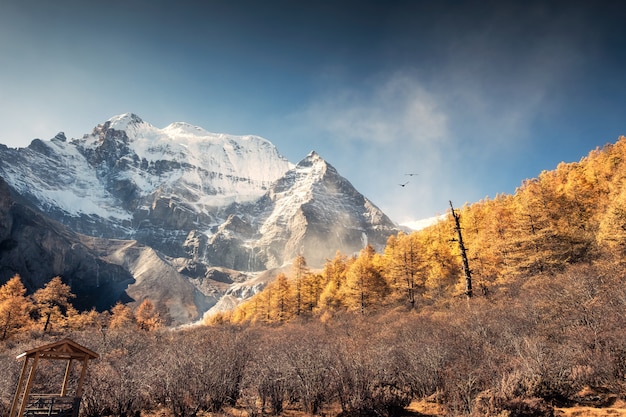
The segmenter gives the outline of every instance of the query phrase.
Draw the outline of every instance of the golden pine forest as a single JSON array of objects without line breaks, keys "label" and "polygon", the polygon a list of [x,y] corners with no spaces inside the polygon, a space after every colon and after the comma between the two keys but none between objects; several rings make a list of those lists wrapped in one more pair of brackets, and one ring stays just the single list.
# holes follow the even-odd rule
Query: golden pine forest
[{"label": "golden pine forest", "polygon": [[[626,415],[626,136],[616,142],[590,152],[578,162],[559,164],[555,169],[523,181],[512,195],[503,194],[449,210],[439,221],[422,230],[390,236],[383,251],[377,252],[369,245],[356,254],[338,253],[320,269],[311,269],[303,257],[298,257],[262,290],[233,309],[208,316],[198,325],[171,329],[156,300],[145,300],[134,310],[120,303],[107,312],[78,312],[72,306],[70,289],[57,277],[32,295],[27,295],[18,275],[0,287],[0,416],[8,414],[20,365],[15,356],[37,345],[68,336],[101,355],[89,369],[80,417],[113,416],[173,417],[290,415],[351,416],[535,416]],[[463,251],[469,268],[464,269]]]}]

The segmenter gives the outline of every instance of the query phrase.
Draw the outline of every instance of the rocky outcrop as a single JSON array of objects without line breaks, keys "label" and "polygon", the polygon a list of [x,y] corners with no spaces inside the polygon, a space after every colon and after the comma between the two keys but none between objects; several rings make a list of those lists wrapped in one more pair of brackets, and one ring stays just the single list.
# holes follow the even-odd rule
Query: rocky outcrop
[{"label": "rocky outcrop", "polygon": [[81,236],[44,215],[17,196],[13,195],[8,185],[0,177],[0,282],[5,282],[16,274],[20,275],[26,288],[31,293],[42,287],[54,276],[61,276],[77,296],[75,304],[78,308],[89,308],[108,309],[119,300],[127,300],[125,292],[128,286],[134,282],[134,276],[123,267],[105,261],[88,247],[81,242]]}]

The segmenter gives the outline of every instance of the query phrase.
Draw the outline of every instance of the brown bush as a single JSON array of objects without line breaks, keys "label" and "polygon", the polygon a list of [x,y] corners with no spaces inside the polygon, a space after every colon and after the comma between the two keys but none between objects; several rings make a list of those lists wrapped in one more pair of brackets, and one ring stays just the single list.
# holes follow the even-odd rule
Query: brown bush
[{"label": "brown bush", "polygon": [[483,417],[496,417],[500,416],[515,417],[550,417],[554,416],[554,408],[544,400],[539,398],[506,398],[495,393],[491,390],[487,390],[478,394],[475,398],[471,415]]}]

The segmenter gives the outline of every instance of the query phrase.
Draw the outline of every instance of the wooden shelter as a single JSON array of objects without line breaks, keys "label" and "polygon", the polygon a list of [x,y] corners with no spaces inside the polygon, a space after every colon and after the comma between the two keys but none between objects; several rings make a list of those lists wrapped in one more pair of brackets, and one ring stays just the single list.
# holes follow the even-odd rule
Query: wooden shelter
[{"label": "wooden shelter", "polygon": [[[89,360],[99,358],[96,353],[66,338],[57,342],[41,346],[27,351],[17,356],[17,359],[25,358],[13,401],[9,417],[21,417],[25,416],[40,417],[46,416],[53,417],[78,417],[83,385]],[[37,374],[37,370],[42,360],[59,361],[66,361],[63,377],[60,381],[60,387],[56,387],[56,392],[52,391],[55,384],[47,381],[42,385],[47,392],[37,393],[31,393]],[[80,373],[73,372],[73,366],[76,361],[81,365]],[[70,395],[71,387],[74,392]]]}]

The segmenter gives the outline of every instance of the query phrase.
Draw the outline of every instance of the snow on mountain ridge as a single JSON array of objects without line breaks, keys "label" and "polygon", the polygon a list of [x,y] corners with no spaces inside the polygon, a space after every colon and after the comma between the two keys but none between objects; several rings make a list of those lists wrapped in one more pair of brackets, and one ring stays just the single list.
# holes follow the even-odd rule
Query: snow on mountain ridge
[{"label": "snow on mountain ridge", "polygon": [[109,128],[117,130],[127,130],[130,125],[145,123],[140,117],[132,113],[126,113],[118,115],[112,117],[107,121],[109,124]]},{"label": "snow on mountain ridge", "polygon": [[270,193],[270,198],[275,202],[272,213],[267,218],[259,230],[264,235],[274,228],[274,224],[283,224],[287,222],[296,215],[302,204],[310,201],[313,197],[312,190],[312,186],[315,182],[320,180],[325,170],[325,164],[321,158],[313,161],[312,154],[310,154],[305,158],[276,183]]},{"label": "snow on mountain ridge", "polygon": [[75,215],[83,214],[94,215],[104,218],[116,218],[122,220],[129,220],[131,215],[112,202],[113,198],[101,185],[99,180],[85,159],[75,147],[59,139],[57,134],[53,140],[45,142],[38,139],[33,140],[27,149],[8,149],[12,156],[7,158],[0,167],[0,173],[8,183],[24,195],[32,195],[44,207],[54,208]]},{"label": "snow on mountain ridge", "polygon": [[211,133],[202,128],[185,122],[174,122],[164,128],[163,127],[163,131],[169,131],[171,132],[178,131],[180,136],[184,132],[191,135],[195,135],[199,136],[201,135],[205,136]]},{"label": "snow on mountain ridge", "polygon": [[266,186],[277,179],[294,166],[280,155],[274,145],[266,139],[251,135],[241,136],[209,132],[202,128],[182,122],[175,122],[160,130],[132,114],[129,114],[112,117],[114,129],[118,126],[124,127],[129,140],[129,146],[141,160],[145,159],[149,162],[167,160],[193,165],[211,172],[218,172],[224,175],[236,175],[258,181]]},{"label": "snow on mountain ridge", "polygon": [[[287,255],[282,260],[288,260],[298,254],[307,253],[307,260],[319,265],[339,248],[350,252],[359,250],[370,241],[379,247],[395,230],[395,225],[372,203],[355,189],[350,182],[341,176],[335,168],[313,151],[273,185],[267,195],[269,201],[265,206],[265,213],[259,217],[260,223],[259,230],[261,237],[257,244],[262,247],[275,247],[279,245]],[[274,267],[280,266],[279,259],[269,255],[268,264]]]},{"label": "snow on mountain ridge", "polygon": [[[195,206],[197,211],[203,211],[205,206],[218,207],[237,202],[248,202],[260,197],[272,184],[294,165],[285,159],[268,140],[255,136],[240,136],[212,133],[184,122],[176,122],[163,129],[156,128],[130,112],[111,118],[80,139],[64,141],[57,137],[48,141],[36,140],[26,149],[6,150],[12,153],[0,167],[0,175],[8,177],[8,182],[26,195],[31,195],[45,207],[55,207],[70,216],[84,215],[127,220],[133,216],[111,192],[111,187],[123,186],[140,199],[158,191],[161,196],[174,195],[179,189],[186,190],[189,206]],[[22,161],[21,166],[12,166],[12,160]]]}]

